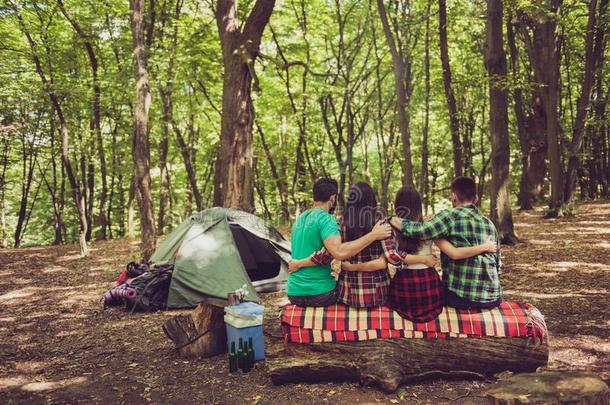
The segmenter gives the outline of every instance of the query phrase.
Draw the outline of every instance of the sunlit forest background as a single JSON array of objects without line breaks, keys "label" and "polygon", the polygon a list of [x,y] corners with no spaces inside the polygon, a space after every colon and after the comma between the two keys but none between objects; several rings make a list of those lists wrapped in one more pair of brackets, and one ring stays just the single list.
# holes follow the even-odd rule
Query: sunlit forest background
[{"label": "sunlit forest background", "polygon": [[[372,183],[382,210],[390,209],[395,191],[404,184],[414,184],[422,193],[428,215],[448,206],[448,187],[454,175],[470,175],[479,183],[480,205],[487,214],[496,206],[495,219],[507,236],[513,232],[505,220],[511,211],[545,204],[548,217],[573,213],[578,200],[608,198],[610,130],[607,114],[610,89],[607,0],[500,1],[500,15],[488,13],[488,2],[479,0],[295,0],[239,2],[235,16],[223,8],[226,1],[179,0],[121,1],[116,0],[0,1],[0,236],[4,247],[78,242],[81,230],[86,241],[137,236],[141,233],[143,179],[150,178],[150,209],[154,235],[164,235],[193,212],[218,204],[250,210],[276,224],[288,224],[309,205],[313,180],[328,175],[340,181],[340,206],[350,184],[362,180]],[[234,92],[252,104],[248,114],[231,110],[228,69],[235,69],[235,53],[240,53],[245,86]],[[227,16],[234,19],[240,41],[254,29],[262,33],[259,47],[246,40],[227,56],[230,26],[221,24]],[[221,140],[245,142],[239,156],[228,159]],[[222,184],[228,183],[252,197],[252,204],[246,199],[231,200]],[[236,136],[222,122],[243,119],[243,134]],[[244,167],[230,181],[225,178],[236,160]],[[254,18],[270,6],[268,23]]]}]

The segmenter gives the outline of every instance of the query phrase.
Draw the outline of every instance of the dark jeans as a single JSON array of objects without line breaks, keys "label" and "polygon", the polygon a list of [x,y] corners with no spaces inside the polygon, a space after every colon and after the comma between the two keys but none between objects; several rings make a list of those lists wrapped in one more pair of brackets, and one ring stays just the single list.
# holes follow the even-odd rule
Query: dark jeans
[{"label": "dark jeans", "polygon": [[315,307],[331,305],[337,303],[337,293],[336,288],[326,293],[316,295],[300,296],[288,296],[289,300],[292,304],[305,307],[306,306],[313,306]]},{"label": "dark jeans", "polygon": [[457,309],[488,309],[497,307],[502,302],[503,298],[501,296],[497,301],[487,302],[483,303],[470,301],[458,296],[453,292],[449,290],[445,286],[444,290],[445,304],[446,305],[453,307]]}]

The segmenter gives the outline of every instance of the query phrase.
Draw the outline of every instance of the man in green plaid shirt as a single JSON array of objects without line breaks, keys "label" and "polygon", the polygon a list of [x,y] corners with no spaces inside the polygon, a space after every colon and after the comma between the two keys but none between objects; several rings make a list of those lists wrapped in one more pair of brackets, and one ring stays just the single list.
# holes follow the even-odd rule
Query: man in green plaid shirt
[{"label": "man in green plaid shirt", "polygon": [[[465,247],[478,245],[493,241],[498,243],[498,235],[495,225],[476,208],[476,185],[473,179],[469,177],[459,177],[453,180],[451,187],[451,199],[454,208],[441,211],[429,221],[423,222],[415,222],[394,217],[391,222],[394,227],[400,229],[406,236],[424,240],[445,238],[455,247]],[[498,273],[501,265],[499,243],[497,253],[485,253],[467,259],[452,260],[442,253],[441,260],[443,272],[443,281],[446,304],[453,307],[463,309],[496,307],[502,300],[502,291],[499,280]]]}]

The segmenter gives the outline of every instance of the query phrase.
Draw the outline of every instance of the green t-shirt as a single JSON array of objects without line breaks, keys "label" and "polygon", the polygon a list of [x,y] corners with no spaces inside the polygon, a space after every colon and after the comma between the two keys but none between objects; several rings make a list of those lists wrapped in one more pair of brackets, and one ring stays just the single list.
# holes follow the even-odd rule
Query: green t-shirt
[{"label": "green t-shirt", "polygon": [[[324,246],[323,241],[328,238],[340,234],[336,220],[333,216],[320,208],[304,211],[297,219],[292,228],[291,237],[291,246],[292,258],[298,260],[307,258],[313,253],[319,250]],[[322,294],[333,290],[337,284],[331,273],[331,266],[328,264],[320,266],[305,267],[296,272],[289,275],[286,291],[289,296],[305,296]]]}]

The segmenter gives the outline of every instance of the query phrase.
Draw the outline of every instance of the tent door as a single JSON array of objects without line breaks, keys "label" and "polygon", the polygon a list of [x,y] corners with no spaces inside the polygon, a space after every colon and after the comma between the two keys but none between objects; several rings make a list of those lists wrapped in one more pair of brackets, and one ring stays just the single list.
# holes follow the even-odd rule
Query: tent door
[{"label": "tent door", "polygon": [[270,279],[278,276],[281,266],[281,260],[270,243],[266,240],[259,238],[238,225],[231,224],[230,227],[236,246],[240,254],[241,259],[249,277],[254,282],[260,280]]}]

